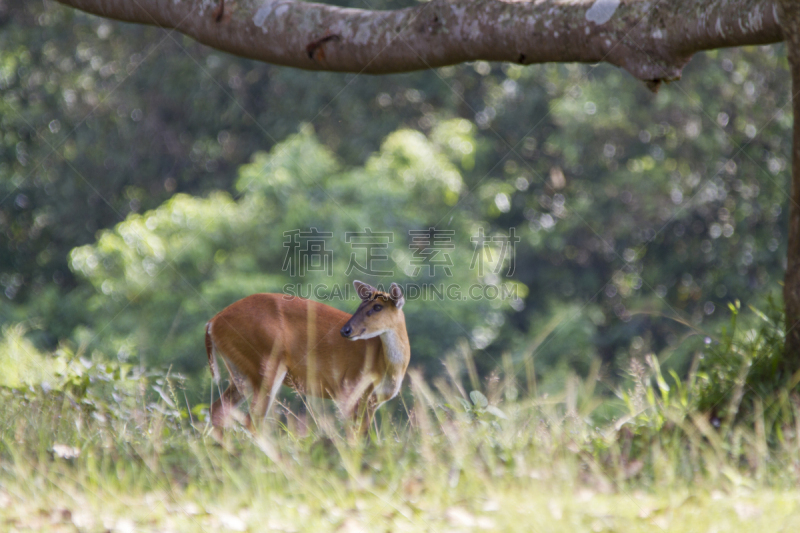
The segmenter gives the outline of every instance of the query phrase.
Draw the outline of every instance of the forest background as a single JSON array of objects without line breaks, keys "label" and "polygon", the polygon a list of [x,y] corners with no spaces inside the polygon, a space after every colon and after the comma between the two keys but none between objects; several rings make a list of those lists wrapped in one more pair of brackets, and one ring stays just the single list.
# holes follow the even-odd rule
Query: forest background
[{"label": "forest background", "polygon": [[[778,297],[786,259],[786,209],[792,124],[786,58],[782,45],[700,53],[688,66],[683,79],[654,94],[619,70],[604,64],[524,66],[481,62],[411,74],[376,76],[298,71],[217,53],[175,33],[100,19],[53,4],[36,2],[0,13],[0,122],[0,319],[6,335],[24,335],[37,350],[49,351],[64,342],[88,355],[173,370],[195,379],[195,393],[205,378],[203,323],[229,303],[252,292],[280,292],[288,286],[327,285],[318,298],[360,276],[369,282],[460,287],[455,299],[422,293],[406,307],[414,365],[435,376],[445,355],[471,345],[481,374],[493,369],[504,356],[521,365],[535,353],[535,375],[560,384],[567,372],[586,376],[594,360],[601,363],[604,377],[613,384],[636,357],[655,352],[666,366],[685,376],[695,356],[714,345],[735,301],[764,310],[771,295]],[[367,229],[393,236],[377,248],[382,277],[352,267],[366,264],[368,250],[347,236]],[[290,257],[299,265],[310,259],[307,234],[312,228],[322,231],[329,270],[287,268]],[[348,311],[356,302],[334,297],[329,303]],[[474,284],[483,298],[467,295]]]}]

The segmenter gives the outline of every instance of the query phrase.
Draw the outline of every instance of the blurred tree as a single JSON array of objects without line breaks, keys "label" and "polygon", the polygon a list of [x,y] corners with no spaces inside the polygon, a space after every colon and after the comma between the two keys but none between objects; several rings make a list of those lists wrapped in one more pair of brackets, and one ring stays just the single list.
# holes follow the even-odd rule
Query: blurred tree
[{"label": "blurred tree", "polygon": [[[309,69],[369,73],[388,73],[432,68],[478,59],[508,61],[524,64],[559,61],[608,62],[624,68],[657,90],[662,81],[678,80],[686,63],[695,52],[720,47],[778,42],[800,30],[794,23],[794,2],[790,0],[747,0],[719,1],[674,0],[627,2],[608,0],[580,3],[540,2],[451,1],[437,0],[393,12],[344,9],[324,4],[288,1],[277,6],[257,0],[210,4],[206,1],[162,3],[157,0],[142,0],[134,6],[123,0],[58,0],[65,4],[110,18],[176,29],[204,43],[235,54],[273,63]],[[787,351],[800,354],[800,334],[793,325],[800,322],[800,274],[796,274],[798,259],[792,254],[784,292],[787,316]],[[800,243],[800,222],[790,224],[790,243]],[[790,204],[791,220],[800,220],[800,205]],[[800,169],[792,189],[800,189]],[[780,24],[779,11],[783,12],[783,30]],[[800,367],[800,356],[792,367]]]},{"label": "blurred tree", "polygon": [[[122,221],[128,214],[154,208],[177,192],[197,194],[217,189],[232,189],[231,175],[253,154],[296,132],[299,122],[313,122],[322,141],[351,163],[362,163],[379,145],[381,139],[405,123],[414,127],[440,103],[425,98],[425,92],[433,93],[438,79],[434,77],[421,84],[414,79],[360,78],[331,73],[302,73],[236,58],[225,58],[185,39],[167,38],[156,29],[111,23],[46,1],[7,8],[0,20],[0,130],[0,296],[6,303],[35,301],[39,311],[49,316],[49,344],[72,331],[71,315],[55,308],[62,298],[47,298],[43,295],[72,290],[78,285],[65,261],[71,247],[94,241],[96,231]],[[9,317],[14,308],[0,304],[0,319]]]},{"label": "blurred tree", "polygon": [[793,176],[790,194],[789,251],[786,276],[783,294],[786,308],[786,338],[787,360],[783,362],[783,370],[791,375],[800,372],[800,7],[797,2],[782,0],[781,5],[785,31],[788,43],[792,74],[792,89],[794,109],[794,142],[792,155],[793,159],[792,170]]},{"label": "blurred tree", "polygon": [[[0,124],[0,321],[32,320],[32,335],[53,345],[59,338],[88,339],[83,328],[90,327],[107,347],[155,322],[150,345],[171,342],[159,327],[177,315],[145,311],[116,328],[104,327],[114,316],[95,310],[103,298],[82,276],[73,277],[66,260],[72,247],[95,242],[96,231],[162,205],[176,193],[206,197],[221,188],[240,201],[232,176],[255,153],[296,132],[300,122],[313,123],[318,138],[348,172],[362,167],[389,133],[403,127],[425,132],[459,169],[464,185],[453,211],[472,220],[486,221],[486,234],[506,234],[513,226],[521,238],[513,277],[530,289],[521,308],[470,317],[457,331],[432,328],[419,336],[453,345],[462,334],[484,349],[476,360],[481,370],[490,369],[505,350],[522,360],[535,351],[537,374],[548,374],[557,366],[586,372],[595,353],[602,356],[612,377],[632,357],[662,350],[671,365],[683,367],[695,346],[681,339],[713,329],[731,299],[753,302],[776,286],[786,270],[788,210],[786,206],[791,119],[783,104],[788,91],[784,47],[761,47],[702,53],[685,68],[685,80],[653,95],[610,66],[493,64],[483,61],[411,74],[372,77],[279,68],[216,53],[174,33],[96,18],[49,2],[10,7],[0,18]],[[199,268],[192,261],[211,263],[216,250],[209,246],[182,263],[190,272]],[[194,316],[200,325],[210,316],[205,311]],[[240,252],[258,255],[252,244]],[[443,122],[451,131],[442,142]],[[244,267],[257,259],[239,260]]]},{"label": "blurred tree", "polygon": [[512,295],[525,296],[525,287],[486,273],[501,272],[511,258],[499,242],[492,242],[481,263],[467,269],[474,256],[471,240],[485,223],[471,217],[471,211],[449,211],[465,191],[459,171],[444,153],[443,146],[474,142],[468,121],[444,122],[432,132],[432,141],[417,132],[403,130],[393,133],[363,167],[343,170],[330,152],[318,143],[309,128],[275,146],[269,154],[259,153],[239,171],[237,201],[221,191],[202,199],[179,194],[153,211],[131,215],[112,230],[102,231],[97,243],[72,250],[70,267],[98,290],[88,303],[92,315],[80,338],[90,340],[88,346],[125,357],[137,356],[149,364],[174,364],[182,371],[194,372],[204,367],[202,353],[203,323],[222,308],[247,295],[257,292],[279,292],[322,300],[351,312],[359,301],[349,285],[354,277],[385,288],[393,281],[403,284],[412,346],[416,362],[432,368],[460,336],[481,337],[484,346],[494,339],[495,331],[464,331],[462,324],[501,323],[503,312],[515,303]]}]

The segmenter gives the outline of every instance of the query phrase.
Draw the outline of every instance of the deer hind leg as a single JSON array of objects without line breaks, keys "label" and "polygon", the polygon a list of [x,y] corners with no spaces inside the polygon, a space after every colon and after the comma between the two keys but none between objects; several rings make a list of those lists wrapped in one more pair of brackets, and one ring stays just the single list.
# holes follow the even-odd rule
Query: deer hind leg
[{"label": "deer hind leg", "polygon": [[241,414],[237,408],[245,398],[233,382],[211,406],[211,420],[213,428],[223,428],[228,427],[230,419],[241,419]]},{"label": "deer hind leg", "polygon": [[223,356],[223,361],[229,373],[231,383],[228,387],[211,406],[211,420],[215,435],[219,436],[222,428],[230,427],[230,420],[234,420],[250,429],[251,424],[249,415],[243,414],[238,408],[241,403],[251,394],[252,386],[243,373],[232,363]]}]

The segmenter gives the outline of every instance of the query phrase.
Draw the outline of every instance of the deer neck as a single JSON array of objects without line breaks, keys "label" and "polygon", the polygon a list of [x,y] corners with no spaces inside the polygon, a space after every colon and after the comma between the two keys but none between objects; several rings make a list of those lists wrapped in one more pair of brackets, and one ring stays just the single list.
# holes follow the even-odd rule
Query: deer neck
[{"label": "deer neck", "polygon": [[404,371],[410,359],[410,345],[405,327],[394,330],[389,330],[381,334],[380,336],[387,365],[400,371]]}]

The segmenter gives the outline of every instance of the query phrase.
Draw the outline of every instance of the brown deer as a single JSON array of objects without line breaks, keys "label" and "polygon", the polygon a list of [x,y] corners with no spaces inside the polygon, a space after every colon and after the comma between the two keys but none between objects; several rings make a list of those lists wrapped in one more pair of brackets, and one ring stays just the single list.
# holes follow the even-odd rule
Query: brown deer
[{"label": "brown deer", "polygon": [[[205,340],[212,376],[215,382],[219,382],[217,356],[221,356],[230,376],[231,384],[211,406],[211,421],[216,438],[232,417],[254,432],[253,419],[260,421],[269,413],[281,385],[285,384],[303,393],[334,400],[346,416],[361,417],[361,432],[368,429],[375,409],[398,394],[410,360],[410,347],[403,310],[405,302],[401,288],[393,282],[388,292],[383,292],[365,283],[356,280],[353,285],[362,302],[352,316],[327,305],[297,297],[280,294],[255,294],[240,300],[224,309],[207,323]],[[252,394],[250,414],[243,416],[236,406]]]}]

